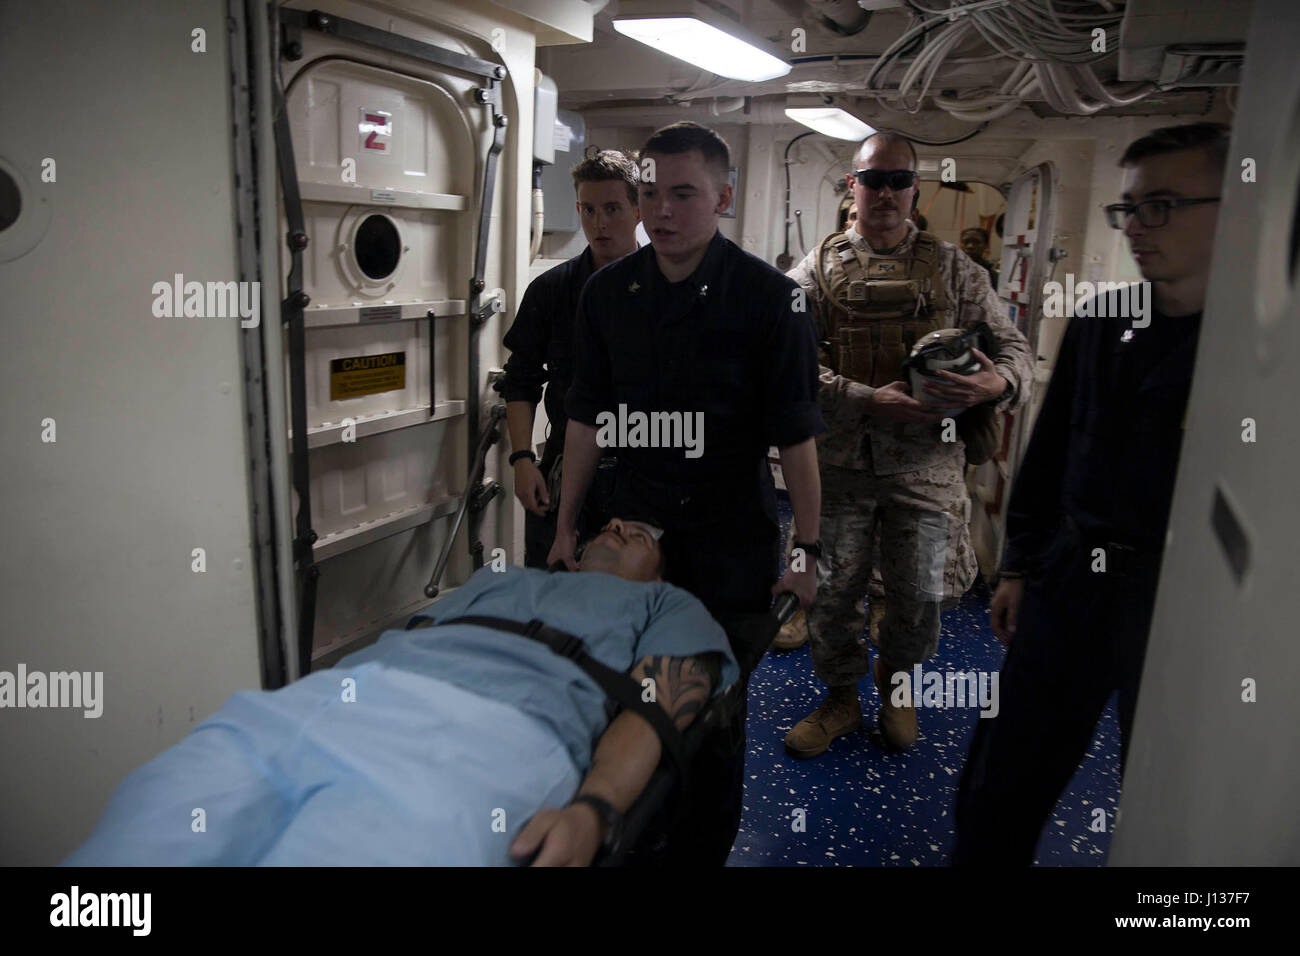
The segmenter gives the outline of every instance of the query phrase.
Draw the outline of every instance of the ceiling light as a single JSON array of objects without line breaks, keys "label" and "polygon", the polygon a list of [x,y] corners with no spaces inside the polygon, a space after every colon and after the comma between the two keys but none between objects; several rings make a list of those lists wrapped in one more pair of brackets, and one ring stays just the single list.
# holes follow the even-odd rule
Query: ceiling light
[{"label": "ceiling light", "polygon": [[791,69],[789,64],[760,48],[739,24],[698,3],[682,2],[670,4],[624,3],[611,24],[618,32],[662,52],[718,75],[750,82],[769,80],[788,74]]},{"label": "ceiling light", "polygon": [[818,108],[787,108],[783,111],[790,118],[812,129],[838,139],[860,141],[875,131],[872,127],[846,111],[835,107],[820,107]]}]

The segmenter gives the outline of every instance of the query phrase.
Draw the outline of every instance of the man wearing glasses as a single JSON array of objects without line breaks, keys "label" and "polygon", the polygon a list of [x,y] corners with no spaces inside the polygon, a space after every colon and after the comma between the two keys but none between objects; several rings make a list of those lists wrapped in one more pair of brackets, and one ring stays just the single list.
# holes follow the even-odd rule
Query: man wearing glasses
[{"label": "man wearing glasses", "polygon": [[[956,603],[972,582],[977,569],[968,530],[970,504],[964,480],[965,452],[961,423],[975,406],[1013,410],[1024,403],[1032,380],[1033,362],[1027,342],[1006,318],[985,271],[956,246],[922,231],[908,218],[918,194],[916,151],[904,137],[884,132],[871,135],[860,146],[848,179],[859,213],[857,223],[825,240],[788,274],[806,293],[822,347],[819,401],[828,430],[817,439],[822,490],[821,541],[800,547],[817,552],[822,597],[806,611],[814,669],[829,690],[825,702],[787,734],[784,748],[795,758],[812,758],[825,751],[833,739],[858,730],[862,721],[857,685],[867,674],[870,654],[863,641],[863,597],[869,590],[873,567],[872,538],[877,535],[885,601],[876,636],[878,647],[873,674],[881,697],[880,726],[885,745],[900,749],[913,745],[918,721],[910,699],[895,699],[893,676],[927,660],[937,651],[941,609]],[[920,394],[911,394],[903,364],[915,342],[934,330],[972,327],[986,321],[999,345],[996,360],[977,350],[980,370],[966,377],[943,372]]]},{"label": "man wearing glasses", "polygon": [[[1230,131],[1222,124],[1198,123],[1156,130],[1131,144],[1119,162],[1125,169],[1123,202],[1105,207],[1111,226],[1123,229],[1143,277],[1150,282],[1153,308],[1143,320],[1117,317],[1117,308],[1081,310],[1067,327],[1043,405],[1009,500],[1001,578],[990,608],[994,633],[1010,649],[1000,675],[1000,712],[977,726],[957,797],[953,864],[1030,864],[1045,821],[1089,746],[1098,719],[1112,693],[1117,690],[1123,773],[1172,497],[1217,220],[1219,190],[1227,159]],[[1066,823],[1085,836],[1089,819]]]}]

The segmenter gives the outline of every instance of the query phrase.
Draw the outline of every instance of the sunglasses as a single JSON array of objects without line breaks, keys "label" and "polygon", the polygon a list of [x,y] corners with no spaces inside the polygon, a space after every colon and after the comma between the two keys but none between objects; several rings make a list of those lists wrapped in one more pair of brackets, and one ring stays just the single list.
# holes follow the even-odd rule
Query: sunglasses
[{"label": "sunglasses", "polygon": [[915,185],[917,175],[915,171],[909,170],[886,170],[862,169],[854,171],[854,175],[859,183],[869,189],[878,190],[887,185],[892,190],[899,191]]}]

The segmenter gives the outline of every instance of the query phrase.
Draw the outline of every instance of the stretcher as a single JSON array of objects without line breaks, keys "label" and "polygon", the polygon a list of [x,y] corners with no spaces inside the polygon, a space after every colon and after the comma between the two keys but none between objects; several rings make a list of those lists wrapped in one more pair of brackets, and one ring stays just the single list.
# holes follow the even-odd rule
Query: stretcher
[{"label": "stretcher", "polygon": [[[72,865],[333,865],[343,861],[358,865],[483,865],[507,863],[497,830],[465,824],[477,809],[509,807],[509,819],[522,822],[541,807],[564,806],[582,782],[572,751],[550,726],[490,693],[460,687],[419,666],[419,653],[403,658],[377,648],[360,651],[347,670],[310,674],[277,692],[239,691],[189,736],[128,776],[118,788],[91,837],[66,861]],[[493,627],[542,642],[592,675],[608,700],[642,712],[665,742],[661,764],[625,818],[626,836],[599,864],[617,866],[683,779],[704,737],[730,720],[744,693],[740,683],[713,698],[683,735],[678,733],[661,704],[642,701],[640,684],[623,671],[587,658],[583,640],[534,621],[523,624],[496,618],[463,616],[424,625],[466,624]],[[778,619],[766,612],[723,623],[742,668],[751,672],[769,642]],[[208,836],[196,839],[188,824],[191,809],[203,806]],[[343,674],[363,691],[350,699],[339,691]],[[675,653],[688,655],[699,642],[684,642]],[[695,622],[708,620],[697,608]]]}]

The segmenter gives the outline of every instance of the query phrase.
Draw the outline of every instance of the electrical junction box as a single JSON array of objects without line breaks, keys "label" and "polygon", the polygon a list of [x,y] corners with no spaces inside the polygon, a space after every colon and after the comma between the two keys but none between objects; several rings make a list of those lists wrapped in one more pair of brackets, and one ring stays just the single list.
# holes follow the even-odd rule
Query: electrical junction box
[{"label": "electrical junction box", "polygon": [[576,195],[570,172],[571,168],[583,160],[586,143],[586,122],[578,112],[558,109],[552,129],[554,152],[554,163],[543,167],[540,180],[544,195],[544,233],[575,232],[581,228],[576,208]]},{"label": "electrical junction box", "polygon": [[535,69],[535,100],[533,157],[535,162],[555,164],[555,138],[554,128],[558,107],[558,91],[554,80]]}]

